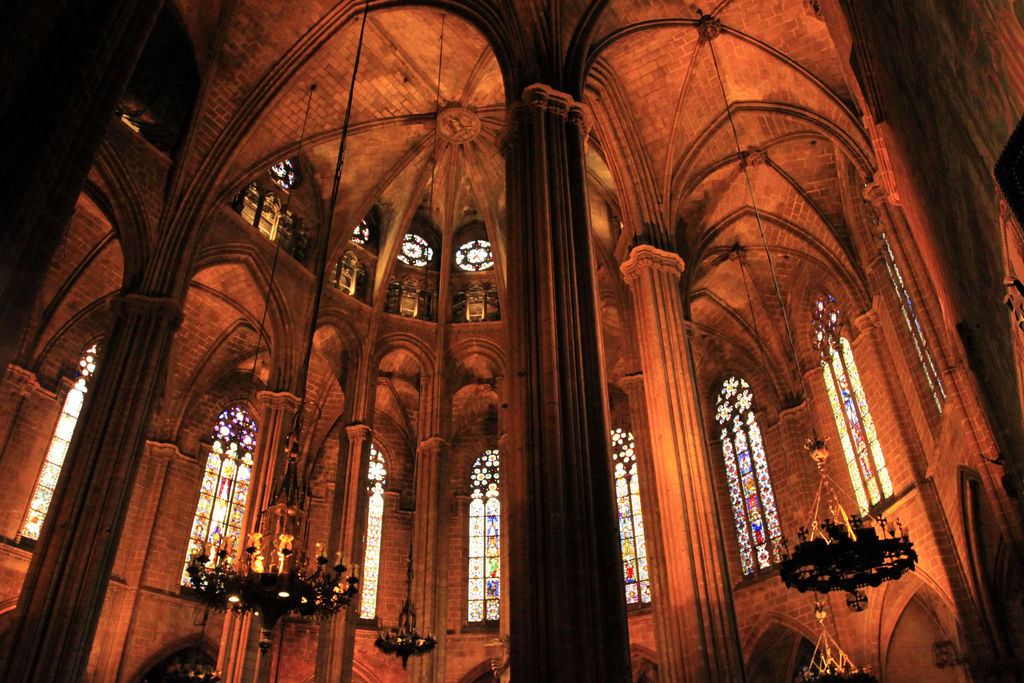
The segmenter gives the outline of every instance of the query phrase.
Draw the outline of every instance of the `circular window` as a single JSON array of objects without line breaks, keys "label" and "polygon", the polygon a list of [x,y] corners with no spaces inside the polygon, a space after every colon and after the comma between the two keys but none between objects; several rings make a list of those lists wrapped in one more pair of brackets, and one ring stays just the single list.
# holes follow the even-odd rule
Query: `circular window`
[{"label": "circular window", "polygon": [[370,231],[366,219],[363,219],[355,228],[351,239],[355,243],[362,246],[368,243],[370,236]]},{"label": "circular window", "polygon": [[298,186],[299,178],[297,169],[291,160],[285,160],[269,168],[268,172],[272,180],[281,187],[287,190],[293,189]]},{"label": "circular window", "polygon": [[472,240],[462,245],[456,252],[456,263],[460,269],[467,271],[480,271],[492,268],[494,264],[493,255],[489,241],[483,240]]},{"label": "circular window", "polygon": [[433,249],[423,237],[408,232],[404,237],[400,252],[397,257],[403,263],[414,266],[425,266],[433,259]]}]

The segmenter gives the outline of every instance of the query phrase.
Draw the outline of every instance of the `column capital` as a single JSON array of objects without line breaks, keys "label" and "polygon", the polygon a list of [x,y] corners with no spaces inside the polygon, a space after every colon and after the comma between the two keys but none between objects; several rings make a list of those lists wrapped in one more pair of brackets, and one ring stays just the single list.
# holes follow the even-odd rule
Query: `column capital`
[{"label": "column capital", "polygon": [[301,404],[301,400],[296,395],[286,391],[277,392],[265,390],[256,393],[256,403],[259,408],[263,409],[270,408],[298,410]]},{"label": "column capital", "polygon": [[6,379],[15,394],[22,396],[26,396],[33,391],[40,388],[36,375],[32,372],[13,363],[7,366],[6,375]]},{"label": "column capital", "polygon": [[875,328],[879,326],[879,317],[877,309],[874,306],[860,315],[856,317],[853,321],[854,326],[859,332],[863,332]]},{"label": "column capital", "polygon": [[884,207],[889,202],[889,194],[882,182],[876,179],[865,185],[862,191],[862,197],[871,205],[876,208]]},{"label": "column capital", "polygon": [[449,443],[439,436],[434,435],[419,443],[416,453],[417,457],[438,457],[447,451],[450,447]]},{"label": "column capital", "polygon": [[635,391],[642,391],[644,386],[644,377],[642,372],[636,372],[630,374],[624,375],[619,379],[618,383],[621,388],[628,393]]},{"label": "column capital", "polygon": [[131,315],[143,317],[166,317],[170,322],[171,329],[176,330],[180,325],[183,319],[183,311],[181,303],[174,298],[166,297],[155,297],[132,293],[127,293],[113,299],[110,304],[111,310],[117,315]]},{"label": "column capital", "polygon": [[683,259],[676,253],[662,250],[650,245],[638,245],[631,250],[629,258],[620,265],[620,270],[626,281],[630,286],[644,273],[650,271],[664,272],[677,278],[683,273],[685,265]]},{"label": "column capital", "polygon": [[570,95],[542,83],[534,83],[523,89],[522,100],[527,105],[561,116],[585,132],[591,119],[589,107],[582,103],[577,101]]},{"label": "column capital", "polygon": [[344,427],[346,435],[349,441],[361,441],[369,438],[372,434],[372,428],[366,424],[355,422]]}]

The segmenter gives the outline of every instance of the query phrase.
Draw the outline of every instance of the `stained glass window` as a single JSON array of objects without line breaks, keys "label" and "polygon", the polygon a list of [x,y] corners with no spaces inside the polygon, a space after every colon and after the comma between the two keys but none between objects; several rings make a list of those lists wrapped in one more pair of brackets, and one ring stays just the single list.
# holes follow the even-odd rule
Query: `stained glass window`
[{"label": "stained glass window", "polygon": [[[213,548],[225,547],[229,563],[234,557],[233,550],[239,539],[247,494],[250,483],[257,436],[257,425],[244,407],[237,405],[225,409],[217,419],[212,436],[213,442],[206,461],[199,499],[191,530],[185,565],[206,544],[211,544]],[[183,568],[181,584],[190,585]]]},{"label": "stained glass window", "polygon": [[423,237],[412,233],[407,233],[404,237],[398,259],[402,262],[409,265],[422,267],[427,265],[433,259],[433,249]]},{"label": "stained glass window", "polygon": [[376,613],[377,591],[380,561],[382,524],[384,505],[383,496],[387,473],[383,456],[371,443],[367,487],[369,497],[363,575],[360,584],[361,597],[360,618],[373,619]]},{"label": "stained glass window", "polygon": [[742,571],[745,575],[767,567],[781,559],[782,534],[759,426],[752,410],[753,397],[748,383],[741,378],[731,377],[725,381],[718,395],[715,417],[721,428],[721,441],[739,546]]},{"label": "stained glass window", "polygon": [[867,515],[869,506],[894,493],[892,486],[849,342],[839,331],[841,317],[835,299],[830,294],[822,294],[815,302],[812,318],[812,341],[820,353],[823,376],[860,512]]},{"label": "stained glass window", "polygon": [[366,245],[370,238],[370,229],[367,220],[363,219],[354,229],[352,237],[353,242],[359,245]]},{"label": "stained glass window", "polygon": [[277,184],[284,189],[289,190],[297,187],[299,179],[297,168],[289,158],[271,167],[268,172],[272,180]]},{"label": "stained glass window", "polygon": [[472,240],[459,247],[455,254],[457,266],[461,269],[467,271],[482,271],[492,268],[494,264],[490,242],[485,240]]},{"label": "stained glass window", "polygon": [[885,233],[883,231],[882,236],[883,247],[882,253],[889,277],[900,305],[900,309],[914,345],[915,351],[938,411],[942,412],[946,395],[922,328],[918,320],[913,302],[907,289]]},{"label": "stained glass window", "polygon": [[60,474],[62,465],[78,420],[88,388],[88,383],[95,372],[98,346],[94,344],[85,350],[79,360],[78,373],[74,383],[66,395],[56,427],[50,441],[45,460],[30,501],[29,508],[21,528],[21,536],[37,540]]},{"label": "stained glass window", "polygon": [[471,473],[471,498],[469,512],[469,561],[468,620],[472,622],[495,621],[499,619],[500,585],[500,512],[499,489],[499,453],[497,449],[487,450],[477,458]]},{"label": "stained glass window", "polygon": [[626,599],[627,604],[650,604],[651,595],[645,537],[639,489],[639,479],[635,455],[634,438],[631,432],[619,428],[612,431],[611,435],[621,549],[624,568]]}]

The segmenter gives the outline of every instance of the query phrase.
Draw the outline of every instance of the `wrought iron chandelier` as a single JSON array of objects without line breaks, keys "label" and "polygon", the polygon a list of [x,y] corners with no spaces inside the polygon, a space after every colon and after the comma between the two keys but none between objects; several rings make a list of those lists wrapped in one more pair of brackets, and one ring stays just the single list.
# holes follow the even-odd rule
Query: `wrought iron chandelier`
[{"label": "wrought iron chandelier", "polygon": [[866,668],[857,668],[841,648],[837,640],[828,634],[825,622],[827,612],[824,602],[818,601],[815,605],[815,616],[819,622],[821,629],[810,663],[797,674],[796,683],[878,683],[878,679]]},{"label": "wrought iron chandelier", "polygon": [[392,654],[402,659],[403,670],[407,665],[408,659],[412,656],[421,656],[432,651],[438,643],[431,634],[421,635],[416,630],[416,620],[411,599],[412,567],[412,558],[410,553],[407,572],[407,595],[398,617],[397,626],[388,630],[380,630],[374,645],[385,654]]},{"label": "wrought iron chandelier", "polygon": [[[785,584],[802,592],[811,591],[823,593],[839,590],[847,592],[847,605],[854,611],[862,611],[868,602],[863,587],[876,587],[884,582],[900,578],[907,571],[913,571],[917,555],[906,531],[899,522],[888,524],[884,518],[849,517],[835,494],[824,468],[828,453],[824,441],[810,438],[805,446],[816,463],[821,478],[807,524],[799,530],[800,543],[780,562],[780,575]],[[828,498],[828,507],[832,517],[818,522],[823,492]]]},{"label": "wrought iron chandelier", "polygon": [[321,543],[316,543],[314,553],[307,553],[304,547],[296,552],[292,546],[304,520],[303,499],[296,474],[296,455],[292,452],[289,457],[282,483],[274,498],[274,503],[261,514],[261,532],[250,533],[243,555],[233,561],[227,544],[213,550],[208,546],[194,556],[186,570],[190,582],[201,602],[213,609],[259,615],[262,629],[259,645],[264,653],[270,644],[269,634],[282,616],[292,613],[305,617],[327,617],[349,604],[357,591],[358,577],[355,569],[346,577],[347,569],[339,553],[331,566]]}]

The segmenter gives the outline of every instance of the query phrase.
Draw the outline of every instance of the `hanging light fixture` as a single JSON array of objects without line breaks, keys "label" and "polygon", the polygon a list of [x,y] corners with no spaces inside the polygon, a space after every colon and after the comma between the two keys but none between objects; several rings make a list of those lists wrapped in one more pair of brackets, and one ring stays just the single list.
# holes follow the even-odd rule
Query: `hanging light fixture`
[{"label": "hanging light fixture", "polygon": [[[323,544],[317,543],[310,553],[304,539],[296,545],[296,537],[309,533],[304,527],[305,488],[299,482],[297,463],[311,354],[326,276],[331,227],[337,202],[356,79],[361,55],[369,4],[367,0],[364,6],[332,188],[316,270],[318,277],[299,380],[303,394],[293,427],[282,443],[286,465],[282,480],[272,494],[270,506],[260,513],[258,531],[250,534],[241,556],[234,561],[229,558],[232,549],[226,543],[217,548],[206,545],[193,556],[185,572],[200,601],[214,609],[257,615],[261,618],[260,657],[270,648],[270,633],[281,616],[291,613],[304,617],[327,617],[348,605],[357,592],[358,574],[355,568],[350,574],[339,552],[330,564]],[[262,341],[266,312],[266,303],[259,333]],[[306,117],[308,113],[314,85],[310,89]]]},{"label": "hanging light fixture", "polygon": [[[854,611],[862,611],[867,606],[867,597],[862,589],[900,578],[907,571],[913,571],[917,556],[907,532],[900,523],[888,524],[884,518],[850,517],[840,503],[825,469],[828,453],[825,443],[813,437],[804,445],[818,468],[820,481],[807,522],[799,531],[800,543],[780,562],[780,576],[786,585],[801,592],[812,591],[823,593],[839,590],[847,592],[847,605]],[[819,514],[823,497],[827,498],[827,506],[831,516],[819,522]]]},{"label": "hanging light fixture", "polygon": [[829,635],[825,622],[828,613],[823,601],[816,601],[815,606],[815,616],[821,628],[810,663],[797,674],[795,683],[878,683],[878,679],[866,668],[857,668],[848,656],[840,647],[837,639]]},{"label": "hanging light fixture", "polygon": [[416,620],[411,599],[411,587],[413,571],[412,566],[412,554],[410,550],[407,567],[407,595],[399,614],[397,626],[388,630],[380,630],[374,645],[385,654],[392,654],[402,659],[403,670],[407,665],[408,659],[412,656],[421,656],[432,651],[438,643],[431,634],[421,635],[416,631]]},{"label": "hanging light fixture", "polygon": [[[848,516],[835,493],[824,467],[828,454],[825,443],[817,438],[807,440],[806,448],[815,462],[821,478],[807,523],[799,532],[800,541],[790,553],[785,553],[780,565],[780,575],[786,585],[802,592],[812,590],[821,593],[840,590],[848,592],[847,605],[854,611],[864,610],[868,600],[862,588],[899,578],[907,571],[913,570],[918,558],[907,533],[899,523],[887,524],[886,520]],[[798,357],[785,303],[781,293],[772,256],[754,195],[749,166],[766,163],[762,149],[743,152],[713,44],[724,28],[716,18],[698,11],[698,31],[701,41],[708,44],[751,204],[767,259],[790,345],[796,381],[802,386]],[[824,493],[831,516],[819,522],[818,517]],[[741,249],[737,247],[741,270],[744,266]],[[751,315],[756,327],[756,317],[751,305]],[[862,680],[858,679],[815,679],[820,680]]]}]

